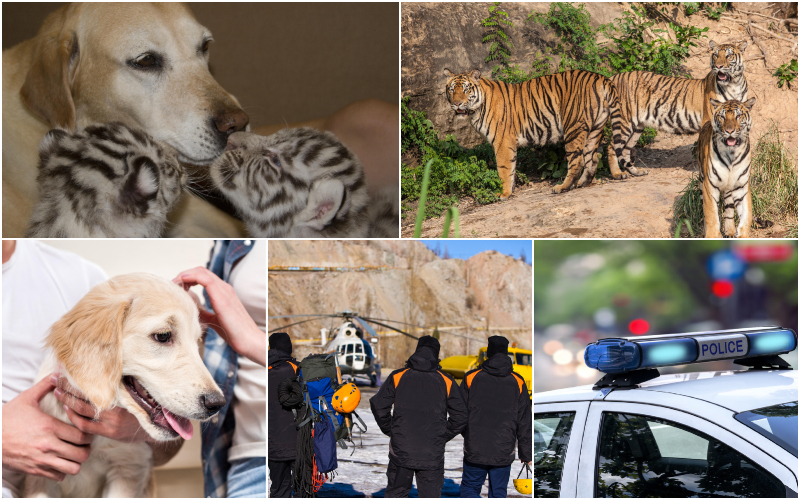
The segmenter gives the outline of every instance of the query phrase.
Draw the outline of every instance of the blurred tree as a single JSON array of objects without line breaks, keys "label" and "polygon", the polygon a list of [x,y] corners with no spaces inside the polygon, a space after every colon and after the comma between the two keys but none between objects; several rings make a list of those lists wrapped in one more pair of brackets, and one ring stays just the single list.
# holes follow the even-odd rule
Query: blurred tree
[{"label": "blurred tree", "polygon": [[[646,316],[657,333],[685,322],[713,319],[725,323],[719,300],[710,293],[710,281],[706,266],[708,257],[715,251],[730,247],[730,242],[721,240],[705,241],[535,241],[534,246],[534,319],[537,329],[557,323],[592,322],[593,315],[599,308],[610,307],[615,311],[618,325],[625,325],[632,318]],[[796,241],[794,257],[784,262],[751,264],[764,270],[767,312],[755,318],[768,317],[781,322],[782,326],[796,328],[798,302]]]}]

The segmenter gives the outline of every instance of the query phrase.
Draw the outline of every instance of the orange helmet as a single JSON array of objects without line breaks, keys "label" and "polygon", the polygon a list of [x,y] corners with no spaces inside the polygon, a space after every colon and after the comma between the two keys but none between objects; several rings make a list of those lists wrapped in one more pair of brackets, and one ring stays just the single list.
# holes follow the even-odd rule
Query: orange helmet
[{"label": "orange helmet", "polygon": [[334,394],[332,398],[332,405],[335,410],[340,413],[352,413],[357,407],[360,402],[361,397],[360,390],[352,383],[348,383],[341,386]]}]

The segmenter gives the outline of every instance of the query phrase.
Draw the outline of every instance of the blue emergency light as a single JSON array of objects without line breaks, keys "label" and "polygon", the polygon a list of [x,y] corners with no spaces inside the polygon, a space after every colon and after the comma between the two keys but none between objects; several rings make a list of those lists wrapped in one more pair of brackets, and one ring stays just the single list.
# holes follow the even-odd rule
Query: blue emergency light
[{"label": "blue emergency light", "polygon": [[617,374],[657,367],[695,363],[725,359],[738,359],[783,354],[790,352],[797,348],[797,335],[793,330],[777,327],[762,327],[731,330],[650,336],[630,338],[607,338],[591,344],[585,349],[584,358],[587,366],[608,374]]}]

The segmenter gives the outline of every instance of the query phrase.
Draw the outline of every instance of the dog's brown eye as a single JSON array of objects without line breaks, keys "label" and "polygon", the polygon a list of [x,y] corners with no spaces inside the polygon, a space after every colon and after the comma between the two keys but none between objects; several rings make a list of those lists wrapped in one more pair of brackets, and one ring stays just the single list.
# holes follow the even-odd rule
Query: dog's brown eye
[{"label": "dog's brown eye", "polygon": [[203,53],[207,53],[209,50],[211,39],[206,39],[203,43],[201,49],[201,50]]},{"label": "dog's brown eye", "polygon": [[162,64],[162,59],[158,55],[151,53],[146,53],[128,62],[129,65],[137,69],[142,70],[157,70],[161,68]]},{"label": "dog's brown eye", "polygon": [[171,337],[171,332],[160,332],[162,333],[157,333],[153,335],[154,339],[158,342],[161,343],[165,343],[170,341]]}]

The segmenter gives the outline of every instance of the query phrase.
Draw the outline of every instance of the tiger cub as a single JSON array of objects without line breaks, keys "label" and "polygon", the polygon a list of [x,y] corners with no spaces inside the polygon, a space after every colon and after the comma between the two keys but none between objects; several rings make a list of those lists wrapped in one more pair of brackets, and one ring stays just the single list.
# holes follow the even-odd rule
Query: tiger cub
[{"label": "tiger cub", "polygon": [[371,201],[360,160],[331,133],[305,127],[294,129],[283,129],[269,137],[247,132],[236,132],[229,137],[226,152],[212,164],[210,172],[214,184],[238,210],[252,237],[398,237],[398,198],[396,192],[380,194]]},{"label": "tiger cub", "polygon": [[722,101],[733,100],[746,101],[748,88],[744,72],[743,52],[747,46],[747,41],[737,46],[729,44],[718,45],[712,40],[708,46],[712,49],[710,71],[704,79],[691,79],[671,77],[640,71],[620,73],[612,77],[611,81],[617,89],[621,105],[620,114],[621,123],[615,128],[620,130],[624,154],[618,155],[609,147],[609,163],[617,168],[635,175],[645,175],[647,171],[639,171],[634,165],[634,147],[645,127],[651,127],[673,134],[698,133],[703,123],[711,119],[710,98]]},{"label": "tiger cub", "polygon": [[[751,98],[745,102],[734,100],[722,102],[712,99],[708,100],[714,112],[711,121],[704,124],[699,134],[698,147],[698,154],[705,223],[705,238],[721,238],[718,204],[721,195],[723,202],[723,233],[729,237],[749,237],[753,218],[750,185],[749,185],[751,153],[748,133],[752,125],[750,113],[756,98]],[[734,208],[739,215],[739,226],[734,228]]]},{"label": "tiger cub", "polygon": [[[559,193],[569,189],[577,179],[577,187],[590,184],[596,172],[599,158],[595,153],[601,139],[605,123],[610,119],[615,126],[620,127],[618,97],[615,89],[608,78],[590,72],[578,70],[543,76],[518,84],[511,84],[481,78],[478,70],[456,75],[446,68],[443,74],[448,78],[444,92],[455,114],[469,116],[473,127],[487,138],[493,147],[503,188],[500,199],[505,200],[511,195],[514,185],[517,149],[521,146],[539,146],[565,141],[569,165],[567,175],[562,184],[553,187],[553,193]],[[614,164],[611,175],[616,179],[623,178],[622,172]],[[617,145],[620,131],[612,130]]]},{"label": "tiger cub", "polygon": [[89,126],[80,131],[70,132],[59,129],[50,130],[39,144],[40,159],[38,181],[40,199],[33,211],[26,237],[40,238],[55,237],[159,237],[165,224],[168,212],[175,206],[186,183],[186,173],[177,158],[177,151],[167,144],[156,142],[147,133],[117,122]]}]

